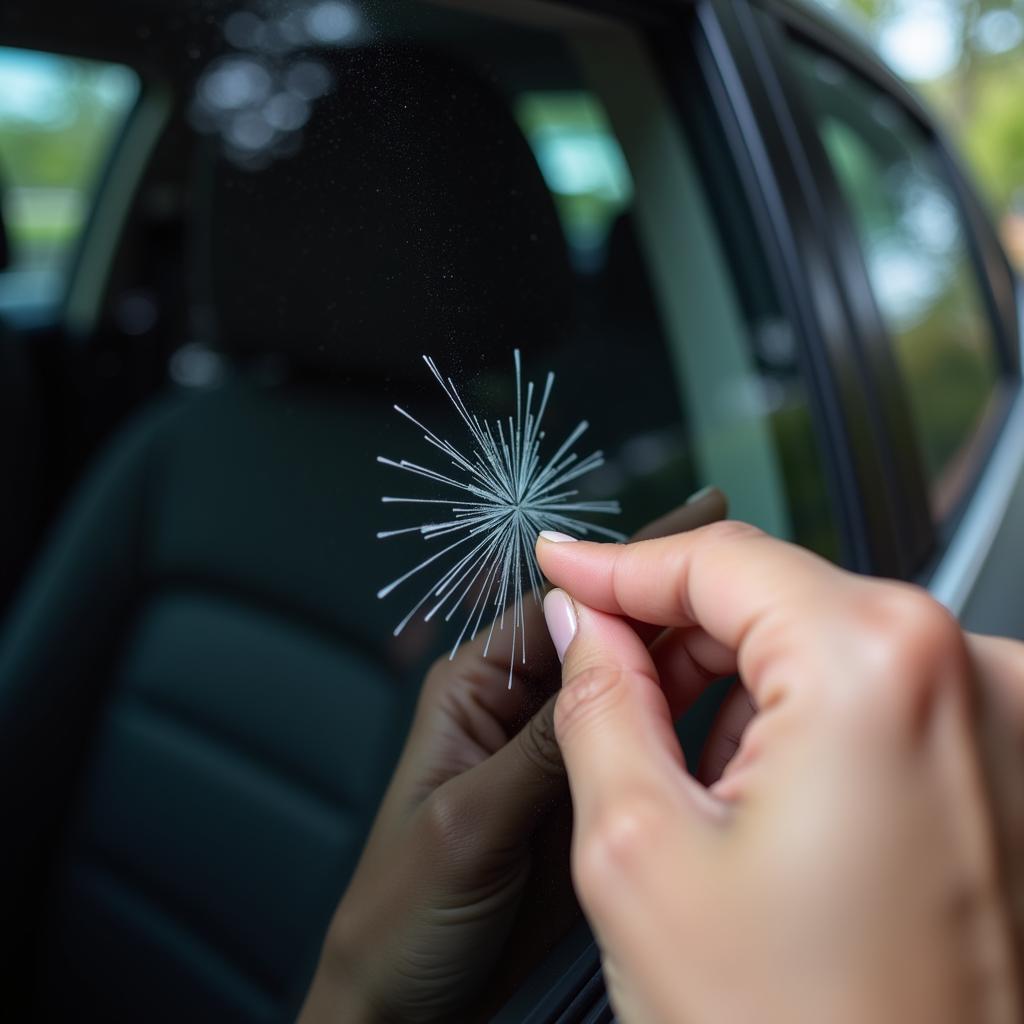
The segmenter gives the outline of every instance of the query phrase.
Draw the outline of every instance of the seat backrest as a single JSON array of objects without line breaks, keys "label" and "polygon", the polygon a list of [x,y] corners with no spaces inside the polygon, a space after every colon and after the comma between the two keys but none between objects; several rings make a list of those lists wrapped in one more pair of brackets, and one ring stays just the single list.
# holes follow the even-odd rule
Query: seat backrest
[{"label": "seat backrest", "polygon": [[[42,458],[42,431],[37,410],[33,366],[27,342],[0,319],[0,495],[0,616],[2,616],[26,565],[26,553],[32,549],[37,535],[36,523],[40,512],[39,466]],[[4,214],[4,183],[0,179],[0,275],[9,268],[11,256]]]},{"label": "seat backrest", "polygon": [[[20,1019],[273,1022],[293,1014],[393,763],[426,660],[437,652],[436,639],[421,633],[396,643],[390,634],[395,612],[372,596],[396,572],[401,552],[373,541],[380,490],[373,457],[395,426],[395,414],[371,383],[400,356],[417,366],[421,329],[468,358],[480,330],[545,332],[564,298],[559,269],[565,246],[539,172],[510,115],[488,87],[454,63],[371,52],[350,54],[334,69],[340,82],[350,61],[360,75],[319,105],[299,153],[256,174],[216,159],[196,221],[209,224],[214,286],[210,294],[222,348],[245,354],[280,353],[307,372],[270,383],[242,376],[209,393],[174,396],[143,414],[108,450],[71,507],[0,640],[0,768],[9,828],[0,849],[6,1006]],[[413,244],[427,255],[410,271],[406,255]],[[541,214],[516,211],[520,191]],[[453,300],[465,302],[465,319],[451,310]]]}]

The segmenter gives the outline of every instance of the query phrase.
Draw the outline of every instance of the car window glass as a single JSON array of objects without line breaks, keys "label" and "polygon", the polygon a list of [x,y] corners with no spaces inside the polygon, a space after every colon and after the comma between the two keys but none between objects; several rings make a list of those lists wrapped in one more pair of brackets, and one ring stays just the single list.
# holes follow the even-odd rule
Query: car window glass
[{"label": "car window glass", "polygon": [[[558,682],[548,636],[536,617],[512,661],[508,635],[527,626],[513,595],[532,580],[506,538],[510,520],[528,549],[537,524],[523,520],[510,452],[562,461],[560,484],[532,499],[589,521],[627,536],[714,483],[729,495],[733,515],[831,554],[835,535],[796,334],[780,309],[737,200],[727,229],[703,135],[639,30],[570,5],[513,0],[291,0],[225,5],[122,1],[98,29],[89,5],[72,5],[53,33],[138,68],[146,84],[100,186],[71,285],[67,309],[84,311],[55,342],[51,429],[57,453],[93,454],[80,500],[69,499],[61,548],[33,583],[52,598],[60,662],[41,655],[82,740],[69,753],[68,819],[46,826],[62,846],[46,863],[47,927],[37,970],[41,1016],[59,1020],[76,992],[114,1001],[118,1014],[73,1008],[90,1019],[146,1019],[156,997],[186,1020],[219,1008],[234,1020],[295,1019],[287,1001],[307,983],[328,919],[354,869],[432,665],[435,697],[456,644],[474,634],[498,637],[487,666],[466,654],[455,670],[493,682],[501,718]],[[447,674],[449,691],[474,723],[473,748],[441,757],[459,771],[511,734],[510,722],[476,732],[478,702]],[[526,905],[523,967],[550,948],[548,888]],[[543,427],[523,446],[523,406],[544,409]],[[95,920],[115,922],[100,946],[81,939]],[[550,904],[572,901],[567,879],[553,880]],[[509,668],[528,661],[508,698]],[[51,625],[17,631],[30,644]]]},{"label": "car window glass", "polygon": [[[588,20],[586,33],[568,31],[541,30],[529,20],[492,22],[484,5],[461,2],[462,12],[445,5],[339,6],[348,14],[336,40],[316,37],[319,5],[291,10],[280,24],[255,11],[236,12],[223,23],[223,48],[199,70],[188,114],[192,125],[238,176],[234,191],[259,196],[262,177],[285,179],[324,157],[308,151],[312,124],[335,117],[357,56],[366,44],[430,47],[435,39],[446,39],[446,53],[493,89],[528,141],[562,226],[558,260],[567,260],[569,320],[548,319],[535,372],[557,370],[560,403],[569,419],[586,411],[607,461],[603,470],[580,483],[581,489],[608,492],[622,500],[625,526],[639,525],[711,478],[730,491],[736,513],[784,536],[797,536],[771,410],[780,393],[757,363],[728,262],[684,137],[642,51],[609,22]],[[480,392],[500,407],[500,379],[508,377],[513,337],[502,333],[500,302],[478,342],[482,360]],[[608,61],[631,58],[648,94],[623,95]],[[389,358],[407,363],[394,368],[393,381],[415,375],[419,348],[389,349]],[[321,227],[319,245],[348,258],[330,220]],[[417,325],[422,337],[436,333],[435,307],[427,306]],[[387,66],[376,98],[383,104],[397,68]],[[344,193],[330,196],[328,207],[347,217]],[[513,288],[496,263],[493,270],[498,290]],[[353,152],[359,141],[344,134],[340,145]]]},{"label": "car window glass", "polygon": [[3,200],[3,215],[11,249],[9,269],[0,276],[0,311],[18,312],[10,307],[48,307],[60,298],[72,251],[85,223],[97,177],[138,91],[137,75],[124,66],[0,46],[0,194]]},{"label": "car window glass", "polygon": [[932,512],[941,521],[963,493],[973,441],[992,399],[999,371],[996,339],[956,197],[932,141],[897,102],[829,57],[795,46],[793,53],[826,150],[853,217],[875,298],[892,340],[929,484]]}]

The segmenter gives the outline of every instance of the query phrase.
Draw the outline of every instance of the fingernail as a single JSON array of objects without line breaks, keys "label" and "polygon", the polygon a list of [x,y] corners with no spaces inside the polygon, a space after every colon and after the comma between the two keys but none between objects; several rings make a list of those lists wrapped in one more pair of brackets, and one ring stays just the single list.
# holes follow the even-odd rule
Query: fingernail
[{"label": "fingernail", "polygon": [[688,505],[695,504],[712,493],[715,489],[714,485],[707,485],[694,493],[686,500],[685,504]]},{"label": "fingernail", "polygon": [[544,611],[546,623],[560,662],[564,661],[565,654],[577,631],[577,617],[575,608],[571,600],[564,591],[555,588],[544,598]]},{"label": "fingernail", "polygon": [[574,542],[579,539],[566,534],[554,531],[542,531],[539,535],[541,539],[555,543]]}]

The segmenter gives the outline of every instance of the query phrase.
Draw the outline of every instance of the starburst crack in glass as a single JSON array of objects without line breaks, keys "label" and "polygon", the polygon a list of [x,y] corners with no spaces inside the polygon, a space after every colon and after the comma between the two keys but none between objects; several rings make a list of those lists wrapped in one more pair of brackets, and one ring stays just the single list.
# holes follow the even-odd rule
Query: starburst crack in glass
[{"label": "starburst crack in glass", "polygon": [[579,423],[547,461],[542,461],[543,422],[556,377],[549,371],[539,401],[534,383],[529,381],[523,394],[521,353],[514,351],[516,404],[514,416],[489,422],[468,410],[452,378],[443,376],[431,356],[422,357],[468,431],[470,443],[466,451],[441,438],[399,405],[394,409],[423,432],[423,439],[453,467],[442,472],[407,460],[396,461],[379,455],[377,462],[432,482],[457,493],[443,498],[383,496],[383,503],[445,507],[446,511],[440,520],[377,533],[378,540],[418,533],[425,542],[445,545],[378,592],[381,600],[427,569],[439,574],[393,631],[397,637],[422,610],[425,622],[441,615],[449,622],[461,611],[467,618],[450,652],[453,659],[463,640],[475,638],[491,613],[484,654],[488,653],[496,630],[512,629],[508,683],[511,688],[516,657],[526,663],[525,604],[528,590],[538,604],[543,584],[533,545],[542,530],[568,531],[581,535],[595,534],[615,540],[626,539],[620,532],[578,518],[578,514],[619,514],[617,501],[580,501],[578,490],[567,486],[605,464],[601,450],[582,458],[572,449],[590,427],[586,420]]}]

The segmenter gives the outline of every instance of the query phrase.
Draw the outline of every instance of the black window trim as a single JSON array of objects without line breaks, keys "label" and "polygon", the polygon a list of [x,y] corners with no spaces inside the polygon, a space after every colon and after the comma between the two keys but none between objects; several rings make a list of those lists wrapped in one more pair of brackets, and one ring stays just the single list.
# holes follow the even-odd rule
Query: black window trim
[{"label": "black window trim", "polygon": [[845,282],[829,239],[829,217],[819,198],[814,169],[805,159],[798,126],[788,105],[758,11],[746,0],[704,0],[700,8],[702,26],[725,82],[727,106],[721,116],[736,120],[735,157],[751,167],[750,186],[768,210],[777,248],[786,261],[789,298],[802,319],[796,325],[804,333],[816,367],[814,385],[829,413],[834,456],[844,474],[846,520],[857,529],[854,569],[892,576],[909,576],[914,567],[909,538],[931,545],[930,525],[910,518],[900,476],[889,457],[890,446],[856,334]]},{"label": "black window trim", "polygon": [[843,419],[832,396],[834,382],[817,344],[804,287],[793,284],[799,277],[799,257],[791,234],[778,231],[778,224],[787,222],[773,184],[774,172],[767,149],[758,145],[744,114],[732,101],[737,89],[742,89],[731,52],[711,3],[696,4],[696,17],[685,44],[691,56],[680,59],[680,50],[671,50],[661,37],[652,37],[649,44],[683,120],[694,132],[695,157],[705,178],[712,207],[723,202],[711,183],[706,151],[711,147],[704,124],[691,125],[706,105],[713,120],[717,146],[725,150],[754,238],[754,245],[763,254],[766,274],[796,341],[799,370],[819,445],[819,457],[838,533],[843,564],[864,568],[870,566],[870,552],[856,494],[856,478],[851,463]]},{"label": "black window trim", "polygon": [[851,342],[858,354],[888,489],[892,493],[902,552],[898,575],[909,576],[928,559],[936,543],[928,501],[924,470],[916,440],[915,428],[899,377],[894,347],[877,304],[852,214],[835,175],[812,112],[805,100],[803,85],[792,66],[787,49],[794,37],[818,53],[835,56],[829,44],[808,40],[772,14],[759,9],[756,19],[788,112],[795,125],[799,151],[795,158],[806,163],[821,214],[820,230],[832,253],[845,299]]}]

